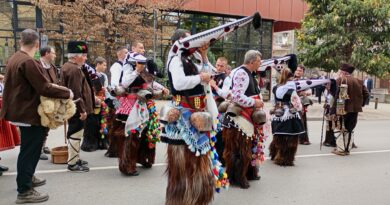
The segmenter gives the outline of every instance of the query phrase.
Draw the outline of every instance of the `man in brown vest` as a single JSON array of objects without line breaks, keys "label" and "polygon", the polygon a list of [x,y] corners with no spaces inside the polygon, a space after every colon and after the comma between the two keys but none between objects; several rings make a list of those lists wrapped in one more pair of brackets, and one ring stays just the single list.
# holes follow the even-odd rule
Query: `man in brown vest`
[{"label": "man in brown vest", "polygon": [[90,80],[89,79],[88,71],[82,68],[87,58],[88,49],[86,43],[82,41],[70,41],[68,44],[68,55],[69,61],[62,66],[62,83],[73,91],[76,102],[76,114],[68,120],[69,126],[67,135],[68,141],[68,171],[88,172],[90,170],[87,166],[88,162],[81,160],[79,156],[80,148],[80,143],[83,137],[85,122],[87,115],[93,113],[94,105],[94,96]]},{"label": "man in brown vest", "polygon": [[50,196],[35,191],[34,187],[40,186],[45,184],[45,180],[36,178],[34,175],[36,167],[38,163],[41,151],[46,134],[46,128],[41,125],[41,119],[38,113],[38,106],[40,103],[40,96],[64,99],[69,99],[73,98],[73,93],[67,88],[50,83],[43,75],[41,71],[40,65],[32,58],[39,47],[39,37],[37,32],[31,29],[26,29],[21,33],[20,40],[21,49],[12,56],[10,58],[7,63],[3,97],[3,106],[1,110],[0,117],[5,119],[20,127],[21,135],[21,141],[20,150],[17,163],[17,188],[18,194],[16,204],[27,203],[35,203],[47,201]]},{"label": "man in brown vest", "polygon": [[[42,72],[46,78],[47,78],[50,83],[59,84],[59,80],[57,68],[52,64],[55,60],[56,56],[55,49],[49,46],[47,46],[40,49],[40,53],[41,57],[39,61],[37,61],[41,64]],[[48,156],[45,154],[50,154],[50,150],[49,149],[46,145],[47,138],[49,131],[49,129],[47,129],[46,139],[45,139],[42,150],[40,158],[42,160],[48,160]]]},{"label": "man in brown vest", "polygon": [[362,111],[362,107],[364,106],[367,99],[369,95],[367,88],[363,85],[363,81],[353,77],[352,74],[355,69],[355,67],[349,64],[342,64],[340,69],[338,73],[338,78],[336,82],[338,89],[336,95],[335,105],[336,111],[334,111],[340,120],[340,130],[341,134],[336,141],[336,149],[332,153],[343,156],[348,155],[353,146],[353,131],[356,126],[358,118],[358,113]]}]

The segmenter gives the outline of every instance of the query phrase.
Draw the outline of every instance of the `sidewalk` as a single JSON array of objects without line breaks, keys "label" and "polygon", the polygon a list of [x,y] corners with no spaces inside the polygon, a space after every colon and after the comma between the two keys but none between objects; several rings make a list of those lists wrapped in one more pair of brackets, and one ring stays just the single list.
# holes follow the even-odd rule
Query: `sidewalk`
[{"label": "sidewalk", "polygon": [[[375,104],[374,102],[370,102],[370,104],[366,106],[363,107],[363,112],[359,113],[359,115],[358,119],[361,120],[390,120],[390,104],[382,103],[378,103],[377,109],[375,109]],[[321,104],[318,103],[317,98],[312,98],[313,102],[314,102],[313,106],[309,106],[308,113],[307,112],[308,120],[322,120],[323,112],[323,103]]]}]

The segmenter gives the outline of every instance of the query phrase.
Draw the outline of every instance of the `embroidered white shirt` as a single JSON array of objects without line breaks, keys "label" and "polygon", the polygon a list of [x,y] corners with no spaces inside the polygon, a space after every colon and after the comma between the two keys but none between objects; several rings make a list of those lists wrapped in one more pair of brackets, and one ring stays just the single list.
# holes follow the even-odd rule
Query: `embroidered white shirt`
[{"label": "embroidered white shirt", "polygon": [[[171,58],[173,59],[168,59],[168,64],[170,65],[167,65],[171,74],[172,79],[174,88],[179,91],[184,90],[192,89],[193,88],[200,83],[201,83],[201,80],[199,75],[187,76],[185,75],[182,62],[179,56],[175,55]],[[197,52],[193,53],[193,57],[197,59],[200,63],[201,64],[199,64],[195,62],[194,63],[197,68],[199,72],[207,72],[212,74],[216,70],[214,66],[213,66],[208,62],[204,65],[201,55]]]},{"label": "embroidered white shirt", "polygon": [[119,85],[119,83],[121,75],[123,68],[123,67],[120,63],[116,62],[110,67],[111,78],[111,82],[110,83],[111,87],[115,87]]},{"label": "embroidered white shirt", "polygon": [[234,73],[232,81],[233,85],[232,89],[233,101],[244,107],[250,107],[254,106],[255,102],[255,99],[251,98],[250,96],[246,96],[245,93],[249,85],[249,80],[250,82],[249,76],[245,70],[244,69],[240,69],[235,72]]}]

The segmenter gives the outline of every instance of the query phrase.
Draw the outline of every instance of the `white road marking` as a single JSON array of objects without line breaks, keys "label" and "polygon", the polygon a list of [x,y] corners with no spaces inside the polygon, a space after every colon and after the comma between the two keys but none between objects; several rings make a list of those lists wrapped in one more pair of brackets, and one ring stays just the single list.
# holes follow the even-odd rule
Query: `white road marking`
[{"label": "white road marking", "polygon": [[[331,153],[327,153],[325,154],[319,154],[301,155],[297,155],[296,158],[312,158],[316,157],[333,156],[338,156],[336,155]],[[373,151],[365,151],[355,152],[351,152],[351,155],[367,154],[386,153],[390,152],[390,150],[375,150]],[[55,170],[39,170],[34,173],[40,174],[57,173],[68,172],[68,170],[66,169],[59,169]],[[118,167],[116,166],[106,166],[104,167],[91,167],[90,170],[103,170],[118,169]],[[3,176],[14,176],[18,173],[16,172],[3,172]],[[165,163],[157,163],[152,165],[155,167],[164,166],[168,165]],[[269,157],[266,157],[266,159],[269,159]]]}]

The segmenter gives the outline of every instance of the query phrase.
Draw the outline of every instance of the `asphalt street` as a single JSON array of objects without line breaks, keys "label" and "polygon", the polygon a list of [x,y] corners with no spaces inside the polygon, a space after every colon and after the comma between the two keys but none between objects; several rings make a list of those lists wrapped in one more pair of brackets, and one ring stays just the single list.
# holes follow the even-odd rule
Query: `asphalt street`
[{"label": "asphalt street", "polygon": [[[299,146],[296,161],[294,167],[279,167],[267,159],[260,169],[261,180],[250,182],[251,187],[247,191],[234,186],[215,195],[213,205],[231,205],[235,204],[248,205],[296,205],[386,205],[390,204],[390,120],[387,115],[381,118],[369,118],[363,113],[355,131],[355,142],[359,148],[353,150],[351,155],[343,157],[331,154],[331,148],[324,147],[320,151],[321,121],[315,120],[309,122],[309,133],[312,144],[307,146]],[[49,201],[41,204],[66,205],[72,204],[95,205],[109,204],[114,205],[128,204],[141,205],[164,205],[166,184],[165,167],[165,159],[166,145],[159,142],[157,149],[156,164],[150,169],[139,168],[140,175],[136,177],[129,177],[119,174],[117,159],[104,157],[105,151],[101,150],[89,153],[82,152],[81,157],[89,162],[92,171],[85,173],[73,173],[66,171],[66,165],[55,165],[48,161],[40,161],[37,170],[37,176],[47,179],[47,184],[36,189],[50,194]],[[14,204],[16,197],[16,164],[18,148],[0,153],[1,164],[10,167],[10,171],[0,177],[0,205]],[[63,127],[50,132],[48,143],[50,147],[60,146],[64,144]],[[379,115],[383,116],[388,110],[378,111]],[[270,137],[267,141],[267,146],[271,141]]]}]

